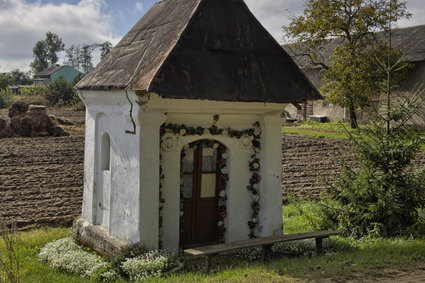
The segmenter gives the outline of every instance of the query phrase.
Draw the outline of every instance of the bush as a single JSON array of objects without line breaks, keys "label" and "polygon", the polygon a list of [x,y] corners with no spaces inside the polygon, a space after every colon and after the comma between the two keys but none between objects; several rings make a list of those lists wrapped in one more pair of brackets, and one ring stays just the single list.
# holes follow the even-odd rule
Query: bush
[{"label": "bush", "polygon": [[161,250],[159,251],[151,251],[144,254],[140,256],[133,258],[126,259],[122,264],[122,270],[128,275],[130,280],[139,281],[144,280],[150,277],[159,277],[166,272],[171,270],[177,267],[178,263],[178,259],[172,252],[165,250]]},{"label": "bush", "polygon": [[11,90],[7,87],[8,88],[0,89],[0,109],[3,108],[7,108],[11,105],[12,101],[13,94]]},{"label": "bush", "polygon": [[31,85],[31,87],[21,89],[20,94],[20,95],[25,96],[39,96],[43,97],[47,96],[48,90],[48,89],[46,86],[42,85]]},{"label": "bush", "polygon": [[363,236],[396,236],[411,233],[420,223],[420,210],[425,207],[425,168],[415,170],[411,164],[424,141],[422,136],[411,130],[407,123],[419,111],[421,102],[419,92],[396,105],[386,114],[377,113],[369,126],[357,130],[356,134],[349,134],[354,144],[360,166],[358,169],[345,165],[338,181],[327,189],[329,196],[340,204],[339,214],[337,218],[341,229],[347,234],[358,237]]},{"label": "bush", "polygon": [[46,95],[47,102],[51,105],[62,105],[60,106],[68,105],[74,98],[75,100],[75,90],[73,89],[73,85],[65,80],[61,77],[59,77],[59,78],[50,83],[47,87],[48,91]]},{"label": "bush", "polygon": [[112,271],[108,262],[104,259],[97,255],[84,251],[74,242],[72,238],[65,238],[46,244],[41,250],[39,254],[39,259],[48,263],[55,268],[84,277],[90,278],[93,277],[107,279],[120,277],[116,273]]}]

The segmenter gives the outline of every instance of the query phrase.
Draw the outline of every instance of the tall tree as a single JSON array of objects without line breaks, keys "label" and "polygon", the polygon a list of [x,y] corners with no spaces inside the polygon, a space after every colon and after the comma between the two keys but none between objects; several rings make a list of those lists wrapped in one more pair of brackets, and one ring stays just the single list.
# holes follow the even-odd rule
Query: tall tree
[{"label": "tall tree", "polygon": [[99,44],[99,45],[101,53],[101,59],[103,59],[112,49],[112,44],[108,41],[103,42],[105,43]]},{"label": "tall tree", "polygon": [[65,55],[68,61],[68,64],[74,68],[79,69],[80,67],[80,58],[81,48],[78,44],[77,46],[72,45],[67,49],[65,49],[66,55]]},{"label": "tall tree", "polygon": [[51,32],[46,32],[46,38],[37,42],[33,49],[34,60],[30,65],[34,72],[39,72],[50,66],[55,65],[58,61],[58,57],[57,53],[63,51],[65,46],[62,41],[62,40],[58,35]]},{"label": "tall tree", "polygon": [[[377,85],[373,77],[373,72],[368,74],[371,70],[374,60],[365,61],[365,58],[373,58],[372,52],[376,52],[376,48],[368,48],[376,43],[377,37],[373,35],[379,31],[386,31],[389,18],[393,22],[403,18],[411,17],[406,8],[406,3],[399,0],[391,0],[391,5],[388,5],[388,0],[308,0],[302,16],[294,18],[288,26],[284,28],[288,36],[295,39],[297,43],[303,45],[303,50],[308,50],[299,55],[308,56],[313,64],[323,70],[323,82],[325,93],[329,101],[349,109],[351,128],[357,127],[356,110],[364,107],[368,104],[371,94],[376,93]],[[342,38],[341,43],[334,51],[329,62],[324,61],[320,49],[329,39],[336,37]]]},{"label": "tall tree", "polygon": [[81,47],[80,56],[80,65],[82,69],[85,74],[89,73],[93,68],[92,57],[92,53],[96,45],[84,45]]},{"label": "tall tree", "polygon": [[43,40],[37,42],[33,49],[33,52],[34,60],[30,65],[35,74],[36,73],[40,72],[48,67],[49,65],[47,58],[47,49],[44,41]]},{"label": "tall tree", "polygon": [[59,57],[58,59],[57,53],[63,51],[64,51],[65,46],[62,40],[58,35],[51,32],[47,32],[46,35],[46,39],[44,40],[46,45],[47,51],[47,58],[50,64],[51,65],[55,65],[58,61]]}]

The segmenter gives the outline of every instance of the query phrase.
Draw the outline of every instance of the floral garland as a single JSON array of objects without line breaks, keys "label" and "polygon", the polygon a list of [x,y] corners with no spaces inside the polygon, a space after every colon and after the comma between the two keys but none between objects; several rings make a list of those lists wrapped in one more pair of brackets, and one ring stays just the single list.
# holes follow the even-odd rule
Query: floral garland
[{"label": "floral garland", "polygon": [[[208,128],[198,127],[192,127],[184,125],[172,124],[164,124],[160,130],[162,144],[164,135],[172,136],[174,135],[187,136],[191,136],[196,135],[200,136],[205,135],[222,135],[234,138],[240,139],[244,145],[249,146],[254,150],[249,163],[249,168],[251,175],[247,189],[251,191],[253,200],[251,204],[252,211],[250,220],[248,224],[250,230],[249,237],[251,238],[255,238],[255,230],[258,225],[259,221],[258,217],[260,209],[260,198],[259,194],[261,177],[260,174],[261,130],[259,122],[255,122],[252,128],[240,131],[229,128],[219,128],[215,125]],[[219,205],[220,209],[220,219],[218,223],[219,231],[219,241],[224,241],[225,228],[224,225],[224,220],[227,216],[227,211],[226,202],[227,198],[226,189],[220,191]],[[160,211],[159,210],[160,218],[159,226],[160,232],[160,247],[162,243],[161,239],[162,223],[162,211],[165,201],[162,196],[162,184],[165,177],[162,173],[162,167],[160,167],[161,174],[160,175]],[[224,152],[224,158],[222,153],[220,160],[224,159],[224,163],[218,164],[222,170],[223,181],[222,185],[225,189],[229,178],[227,170],[226,161],[228,156],[226,152]]]},{"label": "floral garland", "polygon": [[163,162],[162,154],[160,154],[160,175],[159,194],[159,249],[162,249],[162,235],[163,219],[162,212],[164,207],[165,201],[165,200],[163,197],[163,185],[165,177],[165,176],[163,172],[162,162]]}]

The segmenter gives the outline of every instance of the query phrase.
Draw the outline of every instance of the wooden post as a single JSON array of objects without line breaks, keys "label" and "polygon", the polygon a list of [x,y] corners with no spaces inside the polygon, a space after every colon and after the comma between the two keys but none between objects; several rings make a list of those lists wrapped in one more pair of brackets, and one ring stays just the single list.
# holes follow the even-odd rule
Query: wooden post
[{"label": "wooden post", "polygon": [[323,251],[323,238],[316,238],[316,250],[317,256],[318,256],[322,255]]},{"label": "wooden post", "polygon": [[213,255],[206,255],[205,258],[206,262],[204,263],[206,264],[205,269],[206,274],[209,274],[211,266],[211,262]]},{"label": "wooden post", "polygon": [[271,249],[272,245],[270,244],[268,245],[262,245],[262,259],[264,263],[268,262],[270,258]]}]

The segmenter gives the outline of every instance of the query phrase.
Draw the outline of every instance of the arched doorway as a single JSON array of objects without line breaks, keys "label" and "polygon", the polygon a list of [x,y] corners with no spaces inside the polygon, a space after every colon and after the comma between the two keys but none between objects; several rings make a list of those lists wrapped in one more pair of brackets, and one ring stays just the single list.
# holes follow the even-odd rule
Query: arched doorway
[{"label": "arched doorway", "polygon": [[187,145],[182,151],[181,156],[181,193],[180,242],[180,247],[191,247],[218,243],[224,241],[224,223],[223,221],[226,216],[226,193],[225,193],[228,176],[226,164],[227,155],[225,146],[213,140],[200,140]]}]

